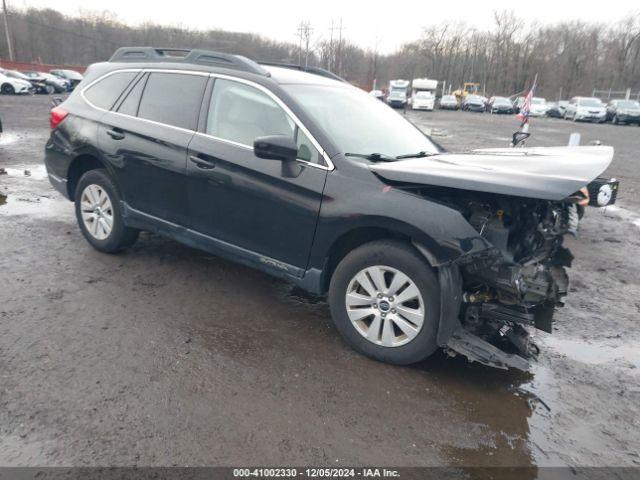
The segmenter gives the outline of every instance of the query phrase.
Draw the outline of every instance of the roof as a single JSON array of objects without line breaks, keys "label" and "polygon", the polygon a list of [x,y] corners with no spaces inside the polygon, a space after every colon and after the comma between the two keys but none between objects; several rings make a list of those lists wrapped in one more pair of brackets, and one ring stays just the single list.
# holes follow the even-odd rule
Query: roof
[{"label": "roof", "polygon": [[334,85],[345,80],[328,71],[317,67],[304,67],[300,65],[269,62],[259,63],[243,56],[226,53],[196,49],[159,48],[153,47],[122,47],[115,51],[108,63],[123,63],[139,66],[143,65],[150,66],[156,64],[163,67],[180,65],[180,69],[186,66],[195,70],[215,72],[219,69],[239,71],[263,77],[271,77],[276,83],[285,84],[315,84]]}]

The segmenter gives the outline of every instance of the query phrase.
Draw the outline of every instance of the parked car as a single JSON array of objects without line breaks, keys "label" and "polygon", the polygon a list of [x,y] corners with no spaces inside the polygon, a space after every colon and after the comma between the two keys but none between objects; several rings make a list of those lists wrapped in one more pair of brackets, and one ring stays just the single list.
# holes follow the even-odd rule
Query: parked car
[{"label": "parked car", "polygon": [[69,91],[71,91],[83,80],[83,75],[73,70],[63,69],[58,69],[54,70],[51,70],[50,73],[51,74],[64,79],[69,82]]},{"label": "parked car", "polygon": [[48,85],[45,78],[40,75],[36,75],[28,74],[24,72],[20,72],[24,77],[26,79],[31,83],[35,90],[35,93],[45,94],[49,94],[54,92],[54,88],[50,85]]},{"label": "parked car", "polygon": [[467,95],[464,100],[462,104],[462,111],[470,111],[481,112],[481,113],[485,111],[485,104],[484,97],[477,95]]},{"label": "parked car", "polygon": [[635,124],[640,125],[640,102],[632,100],[612,100],[606,107],[606,120],[610,121],[614,124]]},{"label": "parked car", "polygon": [[535,117],[545,116],[547,112],[548,108],[547,103],[545,98],[539,97],[532,97],[531,102],[530,112],[530,116]]},{"label": "parked car", "polygon": [[606,119],[606,109],[603,103],[598,98],[592,97],[573,97],[565,109],[564,119],[571,119],[574,121],[581,121],[604,122]]},{"label": "parked car", "polygon": [[561,100],[561,101],[547,103],[547,107],[548,106],[546,114],[547,117],[560,118],[564,118],[564,113],[567,105],[570,102]]},{"label": "parked car", "polygon": [[46,85],[52,87],[55,93],[62,93],[68,91],[70,87],[70,82],[66,80],[51,74],[44,72],[31,71],[22,72],[32,81],[35,80],[44,81]]},{"label": "parked car", "polygon": [[487,111],[493,114],[512,114],[514,111],[513,106],[509,98],[505,97],[497,96],[492,96],[487,103]]},{"label": "parked car", "polygon": [[381,90],[373,90],[369,92],[370,95],[379,100],[383,101],[385,100],[385,96],[383,91]]},{"label": "parked car", "polygon": [[41,77],[37,78],[33,78],[21,72],[13,70],[2,70],[2,73],[7,76],[29,82],[31,85],[31,92],[41,94],[48,94],[53,92],[53,88],[46,84],[45,80]]},{"label": "parked car", "polygon": [[19,78],[7,70],[0,70],[0,92],[3,94],[26,94],[33,91],[33,87],[30,81]]},{"label": "parked car", "polygon": [[[312,293],[327,295],[335,327],[356,350],[382,361],[403,365],[420,361],[441,347],[487,365],[525,369],[537,351],[523,325],[551,331],[552,313],[568,290],[566,270],[573,256],[562,245],[564,234],[575,232],[586,184],[603,205],[614,203],[618,183],[595,179],[612,162],[613,148],[604,146],[490,149],[460,154],[447,153],[401,115],[359,89],[316,68],[312,74],[293,67],[264,66],[240,56],[206,51],[185,51],[183,57],[167,56],[160,48],[120,48],[109,61],[90,66],[84,83],[49,114],[52,132],[45,148],[45,164],[51,184],[74,203],[79,228],[89,244],[101,252],[114,253],[134,244],[140,230],[153,231],[285,279]],[[608,195],[597,194],[606,186]]]},{"label": "parked car", "polygon": [[432,92],[426,91],[419,91],[413,96],[412,103],[412,110],[424,110],[433,111],[435,104],[435,97]]},{"label": "parked car", "polygon": [[454,95],[443,95],[439,101],[439,109],[447,110],[457,110],[459,107],[458,101]]}]

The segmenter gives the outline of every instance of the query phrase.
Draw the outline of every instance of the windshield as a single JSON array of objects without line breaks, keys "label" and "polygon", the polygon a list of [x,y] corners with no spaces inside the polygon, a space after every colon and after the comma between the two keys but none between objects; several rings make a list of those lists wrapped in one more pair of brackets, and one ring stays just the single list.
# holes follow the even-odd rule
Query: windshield
[{"label": "windshield", "polygon": [[61,70],[62,73],[68,78],[76,80],[82,80],[83,76],[79,73],[75,71],[71,70]]},{"label": "windshield", "polygon": [[456,101],[455,97],[452,95],[446,95],[442,97],[441,101]]},{"label": "windshield", "polygon": [[432,98],[433,96],[431,92],[421,91],[423,92],[419,92],[416,94],[416,98]]},{"label": "windshield", "polygon": [[546,104],[546,100],[544,98],[534,97],[532,99],[532,104],[541,105],[542,105]]},{"label": "windshield", "polygon": [[364,154],[376,153],[391,157],[418,152],[437,153],[438,149],[418,129],[389,107],[362,91],[353,87],[291,84],[282,86],[301,106],[304,110],[316,123],[336,144],[341,152]]},{"label": "windshield", "polygon": [[636,101],[626,100],[622,100],[618,102],[617,107],[620,108],[640,108],[640,103]]},{"label": "windshield", "polygon": [[469,102],[478,102],[482,103],[483,101],[481,97],[479,96],[473,95],[469,95],[466,97],[466,101]]},{"label": "windshield", "polygon": [[29,80],[29,78],[25,75],[19,72],[15,71],[6,71],[5,74],[7,76],[13,78],[25,80]]},{"label": "windshield", "polygon": [[580,99],[578,100],[578,104],[579,106],[592,107],[600,107],[602,106],[602,102],[598,99],[594,98],[583,98],[585,99]]},{"label": "windshield", "polygon": [[494,100],[494,104],[511,104],[510,100],[504,97],[495,97]]}]

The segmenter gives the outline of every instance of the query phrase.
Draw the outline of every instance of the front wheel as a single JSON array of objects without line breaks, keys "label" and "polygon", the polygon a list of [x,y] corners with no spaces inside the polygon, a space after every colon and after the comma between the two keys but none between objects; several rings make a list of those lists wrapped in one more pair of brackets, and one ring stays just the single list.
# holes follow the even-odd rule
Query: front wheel
[{"label": "front wheel", "polygon": [[397,241],[386,240],[368,243],[352,251],[340,262],[331,279],[329,300],[332,316],[337,328],[348,344],[361,353],[377,360],[389,363],[403,365],[419,362],[432,354],[438,348],[436,339],[440,307],[440,290],[436,275],[424,259],[412,246]]},{"label": "front wheel", "polygon": [[6,94],[10,95],[15,94],[15,90],[13,86],[12,85],[7,83],[8,84],[4,84],[0,87],[0,91],[4,94]]},{"label": "front wheel", "polygon": [[78,223],[83,234],[89,243],[98,250],[107,253],[115,253],[133,244],[137,239],[139,231],[125,226],[122,215],[120,197],[118,190],[106,171],[102,169],[96,169],[85,173],[79,180],[75,194],[75,210]]}]

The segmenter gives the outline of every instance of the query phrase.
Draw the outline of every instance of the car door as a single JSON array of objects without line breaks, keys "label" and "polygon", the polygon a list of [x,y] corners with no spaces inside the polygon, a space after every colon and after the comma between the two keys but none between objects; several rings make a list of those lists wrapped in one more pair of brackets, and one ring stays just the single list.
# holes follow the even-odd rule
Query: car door
[{"label": "car door", "polygon": [[99,146],[113,166],[125,200],[128,206],[145,214],[180,225],[188,226],[189,218],[186,189],[187,148],[194,134],[208,77],[205,73],[152,71],[139,78],[115,108],[103,117],[99,131]]},{"label": "car door", "polygon": [[[323,189],[328,170],[318,145],[299,122],[277,97],[265,88],[245,81],[216,77],[206,114],[202,121],[202,131],[195,135],[189,147],[188,178],[188,194],[192,228],[217,242],[223,242],[227,249],[251,262],[258,262],[297,276],[306,267],[320,208]],[[254,155],[253,144],[255,138],[266,135],[289,135],[296,140],[299,147],[298,161],[294,162],[261,159]]]}]

